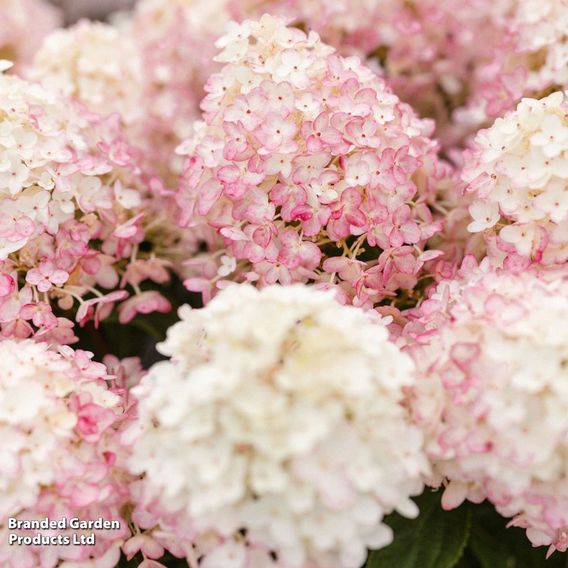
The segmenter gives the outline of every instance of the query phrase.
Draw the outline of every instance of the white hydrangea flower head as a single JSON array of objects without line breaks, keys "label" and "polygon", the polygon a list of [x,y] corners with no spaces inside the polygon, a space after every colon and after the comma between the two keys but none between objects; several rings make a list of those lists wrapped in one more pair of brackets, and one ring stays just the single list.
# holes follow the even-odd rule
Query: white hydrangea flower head
[{"label": "white hydrangea flower head", "polygon": [[83,21],[72,27],[55,31],[49,36],[37,53],[29,73],[30,78],[60,92],[66,97],[72,97],[83,103],[92,111],[105,115],[117,112],[127,125],[143,120],[144,112],[142,107],[143,85],[142,63],[134,42],[129,35],[112,26],[98,22]]},{"label": "white hydrangea flower head", "polygon": [[568,105],[566,93],[556,92],[540,100],[522,99],[516,110],[496,120],[493,126],[477,135],[474,149],[469,155],[462,175],[467,191],[472,192],[475,198],[469,209],[472,219],[468,229],[472,232],[484,232],[494,252],[490,252],[499,263],[505,258],[518,258],[548,264],[564,262],[568,257],[568,194],[565,189],[568,178]]},{"label": "white hydrangea flower head", "polygon": [[[37,566],[56,566],[59,560],[85,561],[103,558],[107,561],[96,566],[110,566],[120,558],[120,541],[130,532],[120,513],[127,494],[126,477],[115,468],[117,435],[116,428],[122,413],[121,398],[108,388],[105,365],[91,361],[92,354],[66,347],[53,351],[44,343],[6,339],[0,342],[0,432],[2,436],[0,488],[0,563],[7,568],[31,568]],[[27,531],[9,530],[7,518],[40,519],[46,516],[55,519],[77,517],[122,520],[122,529],[111,535],[99,535],[95,547],[67,546],[15,547],[9,544],[9,532],[25,535]]]},{"label": "white hydrangea flower head", "polygon": [[418,341],[410,347],[422,375],[414,394],[413,409],[427,432],[427,452],[438,478],[435,482],[448,481],[442,503],[447,509],[457,506],[466,498],[476,502],[488,498],[502,515],[513,518],[511,523],[525,528],[533,545],[549,545],[564,552],[568,547],[568,274],[565,269],[537,273],[534,269],[518,274],[490,271],[487,264],[472,271],[467,278],[442,283],[430,300],[417,310],[418,320],[410,323],[411,335]]},{"label": "white hydrangea flower head", "polygon": [[133,473],[145,473],[139,505],[155,511],[194,543],[204,557],[203,566],[250,566],[244,558],[254,559],[256,566],[310,566],[358,568],[365,560],[367,548],[378,548],[391,542],[391,530],[380,520],[394,509],[407,516],[417,515],[416,505],[408,498],[421,492],[428,466],[422,452],[422,433],[410,422],[403,401],[405,389],[414,383],[414,365],[389,339],[387,329],[380,317],[337,303],[332,294],[297,285],[267,287],[260,291],[249,285],[231,285],[201,310],[180,309],[181,321],[170,328],[166,342],[159,349],[172,359],[156,364],[133,392],[139,399],[138,436],[130,463]]}]

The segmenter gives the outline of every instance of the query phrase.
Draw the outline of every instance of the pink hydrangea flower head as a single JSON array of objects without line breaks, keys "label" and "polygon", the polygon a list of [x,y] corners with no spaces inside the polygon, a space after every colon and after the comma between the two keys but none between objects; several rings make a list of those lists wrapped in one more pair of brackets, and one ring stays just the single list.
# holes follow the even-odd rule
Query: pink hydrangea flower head
[{"label": "pink hydrangea flower head", "polygon": [[[156,246],[152,245],[156,225],[163,223],[164,213],[152,215],[158,208],[153,189],[139,166],[138,154],[127,144],[117,114],[104,118],[44,87],[15,77],[0,74],[0,328],[3,336],[25,337],[50,333],[52,338],[71,338],[66,318],[56,318],[51,309],[56,302],[63,311],[78,307],[77,320],[83,323],[93,316],[108,315],[109,303],[140,292],[139,284],[143,279],[164,281],[164,273],[149,269],[137,278],[121,277],[133,271],[127,267],[138,263],[159,263]],[[167,256],[169,241],[161,240],[159,253]],[[145,240],[149,246],[142,252],[139,247]]]},{"label": "pink hydrangea flower head", "polygon": [[[119,559],[121,544],[130,531],[121,511],[127,500],[129,477],[120,467],[118,429],[124,418],[120,397],[109,388],[107,381],[112,381],[103,364],[92,362],[92,354],[63,347],[58,351],[49,349],[48,344],[25,340],[3,339],[0,343],[0,357],[2,368],[0,375],[0,426],[5,437],[2,450],[2,482],[0,488],[0,563],[8,568],[31,568],[37,566],[53,566],[66,561],[76,566],[115,566]],[[71,518],[116,520],[121,528],[111,531],[97,531],[95,546],[55,545],[14,546],[9,544],[9,533],[25,536],[31,534],[29,530],[9,529],[7,519],[14,518],[20,521],[46,518],[54,519]],[[33,531],[47,539],[54,534],[69,537],[73,530],[45,530]]]},{"label": "pink hydrangea flower head", "polygon": [[568,419],[568,392],[566,388],[568,320],[568,274],[565,270],[533,269],[516,274],[504,271],[494,272],[487,261],[478,267],[473,263],[464,266],[458,278],[440,283],[432,296],[413,312],[404,333],[410,342],[410,351],[423,375],[416,383],[412,404],[416,421],[422,425],[427,436],[427,452],[436,473],[432,483],[446,485],[441,505],[448,509],[458,506],[465,498],[478,503],[487,498],[503,516],[512,518],[510,524],[526,528],[528,537],[535,547],[545,545],[561,551],[567,551],[568,509]]},{"label": "pink hydrangea flower head", "polygon": [[466,191],[474,197],[469,209],[471,220],[468,228],[471,233],[483,233],[488,244],[489,254],[497,265],[504,264],[520,268],[530,263],[554,264],[565,262],[568,257],[568,200],[565,189],[568,172],[568,105],[565,92],[556,92],[540,100],[524,99],[515,110],[496,120],[492,127],[477,134],[474,149],[469,152],[462,174]]},{"label": "pink hydrangea flower head", "polygon": [[[128,434],[134,446],[130,466],[134,474],[145,474],[136,491],[138,507],[132,517],[147,526],[158,521],[160,530],[197,566],[191,555],[202,556],[203,566],[263,566],[360,568],[368,549],[384,546],[392,540],[391,530],[381,522],[383,516],[394,509],[411,518],[419,512],[409,497],[423,490],[421,479],[429,470],[421,450],[422,432],[410,423],[403,392],[415,382],[412,361],[389,340],[386,322],[375,313],[340,305],[331,293],[300,285],[268,287],[260,290],[245,284],[228,286],[202,310],[180,309],[181,321],[170,328],[166,342],[159,349],[172,359],[156,364],[132,392],[139,399],[137,420]],[[381,400],[381,405],[369,404],[369,400]],[[131,547],[147,544],[140,540]]]},{"label": "pink hydrangea flower head", "polygon": [[[184,177],[177,196],[184,225],[212,227],[224,240],[224,248],[211,254],[188,281],[189,288],[210,296],[228,280],[256,282],[260,286],[276,283],[313,282],[322,287],[339,286],[356,305],[371,307],[401,288],[411,289],[416,285],[421,267],[419,259],[424,243],[441,229],[440,222],[434,221],[429,206],[442,180],[448,175],[448,167],[437,158],[437,144],[430,138],[431,122],[418,119],[408,105],[399,101],[380,78],[354,58],[341,58],[316,35],[285,26],[285,22],[267,15],[260,20],[234,24],[217,45],[223,48],[217,59],[226,65],[207,82],[208,96],[203,100],[204,122],[195,126],[195,135],[186,141],[181,150],[188,155]],[[347,261],[364,259],[358,271],[338,271],[334,264],[340,257]]]},{"label": "pink hydrangea flower head", "polygon": [[336,2],[321,0],[289,0],[249,1],[229,0],[232,16],[239,19],[261,15],[266,12],[284,17],[303,29],[316,31],[324,41],[338,49],[342,55],[357,55],[385,77],[397,95],[410,104],[422,115],[436,119],[438,135],[448,147],[460,142],[486,118],[490,106],[495,113],[513,97],[520,95],[520,81],[502,61],[512,33],[508,25],[515,3],[511,0],[475,0],[465,4],[459,0],[425,0],[406,2],[395,0],[372,2],[364,0],[340,0]]}]

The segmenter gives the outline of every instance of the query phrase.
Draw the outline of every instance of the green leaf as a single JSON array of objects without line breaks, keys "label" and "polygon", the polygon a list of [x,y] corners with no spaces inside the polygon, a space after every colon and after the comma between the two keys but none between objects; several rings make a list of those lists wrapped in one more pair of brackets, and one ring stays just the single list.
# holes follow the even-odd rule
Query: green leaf
[{"label": "green leaf", "polygon": [[454,568],[460,560],[469,537],[471,514],[470,508],[468,504],[449,512],[442,510],[440,503],[441,492],[433,492],[427,489],[416,501],[420,511],[419,517],[411,521],[397,514],[390,515],[385,522],[390,525],[394,533],[394,542],[386,548],[371,553],[365,568]]},{"label": "green leaf", "polygon": [[470,547],[466,547],[461,557],[455,566],[455,568],[482,568],[481,566],[469,548]]}]

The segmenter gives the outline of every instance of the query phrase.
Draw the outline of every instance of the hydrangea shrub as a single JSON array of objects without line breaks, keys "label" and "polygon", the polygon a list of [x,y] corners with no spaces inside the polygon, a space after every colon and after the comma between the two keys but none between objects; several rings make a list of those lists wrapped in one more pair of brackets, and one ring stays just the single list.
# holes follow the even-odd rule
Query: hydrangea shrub
[{"label": "hydrangea shrub", "polygon": [[568,245],[567,0],[421,0],[141,0],[130,10],[108,15],[104,22],[74,21],[68,3],[0,0],[0,434],[0,566],[19,568],[562,568],[568,551],[568,400],[567,389]]}]

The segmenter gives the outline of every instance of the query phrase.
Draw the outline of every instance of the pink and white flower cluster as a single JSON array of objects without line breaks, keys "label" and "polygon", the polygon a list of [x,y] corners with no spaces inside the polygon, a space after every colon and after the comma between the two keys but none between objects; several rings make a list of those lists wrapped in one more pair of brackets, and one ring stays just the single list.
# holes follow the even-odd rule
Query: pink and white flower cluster
[{"label": "pink and white flower cluster", "polygon": [[483,232],[489,247],[489,254],[497,265],[505,263],[511,266],[525,267],[531,262],[547,264],[564,263],[568,258],[568,194],[565,189],[568,182],[568,105],[565,92],[556,92],[542,99],[524,99],[515,110],[496,120],[493,126],[477,135],[474,149],[469,153],[461,176],[466,184],[465,190],[475,197],[469,209],[472,220],[469,226],[470,232]]},{"label": "pink and white flower cluster", "polygon": [[[428,485],[443,488],[443,508],[488,500],[510,525],[523,527],[532,545],[568,552],[568,0],[370,0],[141,0],[132,13],[118,14],[104,24],[84,21],[46,36],[58,13],[36,0],[0,0],[0,434],[0,565],[15,568],[109,568],[140,558],[141,568],[158,568],[165,553],[185,559],[191,568],[361,568],[370,550],[388,545],[394,536],[383,518],[394,511],[411,518],[419,514],[412,499]],[[9,546],[7,519],[73,518],[121,520],[119,531],[97,533],[97,546]],[[179,313],[180,322],[148,315],[201,299]],[[158,350],[167,359],[155,364],[153,341],[170,326]],[[145,372],[134,351],[151,359]],[[76,340],[89,351],[67,347]]]},{"label": "pink and white flower cluster", "polygon": [[427,435],[426,451],[435,471],[435,484],[443,481],[446,487],[441,504],[447,508],[457,507],[466,497],[476,503],[488,498],[502,515],[512,518],[510,525],[523,527],[534,546],[549,545],[555,550],[566,551],[568,547],[568,424],[566,420],[568,409],[567,369],[568,353],[568,275],[567,270],[540,272],[535,269],[518,274],[491,270],[487,263],[478,268],[471,264],[454,280],[441,283],[434,294],[413,313],[405,332],[415,340],[410,350],[422,371],[412,403],[417,421],[423,424]]},{"label": "pink and white flower cluster", "polygon": [[[118,443],[118,428],[125,417],[121,397],[108,387],[109,377],[103,364],[93,362],[91,353],[66,347],[51,351],[45,343],[5,339],[0,342],[0,429],[2,435],[0,497],[0,563],[7,568],[54,567],[65,561],[70,566],[95,566],[99,568],[111,568],[118,563],[121,543],[131,532],[121,511],[128,498],[128,474],[118,466],[122,460]],[[9,529],[8,518],[20,520],[41,519],[47,517],[54,520],[68,518],[120,520],[121,528],[111,532],[97,531],[95,545],[14,546],[9,543],[9,533],[30,537],[30,531]],[[53,535],[53,530],[38,531],[46,537]],[[72,533],[61,530],[60,535]]]},{"label": "pink and white flower cluster", "polygon": [[139,283],[146,278],[162,284],[168,279],[167,262],[151,253],[139,258],[138,247],[150,230],[145,219],[145,205],[149,192],[137,164],[135,154],[125,141],[116,116],[103,119],[37,85],[12,76],[0,75],[0,324],[2,335],[24,338],[34,334],[62,342],[73,341],[70,321],[55,315],[52,307],[56,302],[61,310],[76,309],[76,319],[81,325],[93,317],[97,320],[109,313],[115,302],[128,298],[127,285],[137,294],[121,305],[122,320],[129,321],[133,311],[168,311],[169,303],[156,292],[140,292]]},{"label": "pink and white flower cluster", "polygon": [[229,279],[264,284],[314,281],[321,287],[339,286],[344,296],[360,306],[371,307],[401,288],[414,288],[424,262],[436,256],[436,251],[423,252],[423,244],[441,229],[441,222],[434,220],[429,205],[448,173],[448,167],[436,157],[437,144],[429,138],[431,123],[418,119],[409,106],[397,99],[381,80],[355,58],[341,58],[321,42],[318,36],[285,26],[283,21],[265,15],[260,21],[237,24],[217,44],[223,49],[217,59],[226,64],[221,72],[212,76],[206,87],[209,93],[202,103],[205,123],[195,125],[196,134],[183,144],[182,152],[190,156],[178,195],[183,224],[196,227],[205,222],[224,238],[224,249],[190,260],[196,276],[187,280],[189,289],[204,292],[206,300]]},{"label": "pink and white flower cluster", "polygon": [[418,513],[409,497],[422,491],[422,477],[429,469],[422,453],[422,434],[411,422],[403,404],[404,390],[414,383],[414,368],[410,358],[389,341],[385,322],[376,314],[337,304],[331,292],[317,291],[300,285],[268,287],[260,291],[247,284],[229,286],[203,310],[180,309],[181,321],[169,329],[167,341],[159,347],[171,360],[156,364],[133,392],[140,399],[130,467],[134,473],[143,475],[140,504],[162,521],[161,531],[170,531],[186,542],[186,550],[196,545],[195,557],[204,556],[199,566],[213,567],[278,566],[295,567],[314,566],[360,568],[369,549],[389,544],[393,531],[380,520],[393,509],[409,517]]}]

